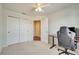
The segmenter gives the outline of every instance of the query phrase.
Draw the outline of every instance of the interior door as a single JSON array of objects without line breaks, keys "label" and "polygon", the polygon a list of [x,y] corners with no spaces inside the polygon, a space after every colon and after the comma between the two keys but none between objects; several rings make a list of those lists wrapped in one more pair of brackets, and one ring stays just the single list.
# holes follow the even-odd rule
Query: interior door
[{"label": "interior door", "polygon": [[12,45],[10,44],[18,43],[19,39],[19,19],[15,17],[11,16],[8,16],[7,19],[7,45]]},{"label": "interior door", "polygon": [[34,20],[34,40],[36,41],[40,41],[41,39],[40,40],[41,34],[41,21],[40,20],[36,20],[35,22]]}]

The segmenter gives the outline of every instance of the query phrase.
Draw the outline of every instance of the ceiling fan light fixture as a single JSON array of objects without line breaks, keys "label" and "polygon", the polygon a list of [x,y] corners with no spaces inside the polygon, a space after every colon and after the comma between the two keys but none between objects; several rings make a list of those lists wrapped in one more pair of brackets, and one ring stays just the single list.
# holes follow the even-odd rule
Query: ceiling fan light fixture
[{"label": "ceiling fan light fixture", "polygon": [[39,7],[35,9],[36,13],[37,11],[41,12],[42,11],[41,7]]}]

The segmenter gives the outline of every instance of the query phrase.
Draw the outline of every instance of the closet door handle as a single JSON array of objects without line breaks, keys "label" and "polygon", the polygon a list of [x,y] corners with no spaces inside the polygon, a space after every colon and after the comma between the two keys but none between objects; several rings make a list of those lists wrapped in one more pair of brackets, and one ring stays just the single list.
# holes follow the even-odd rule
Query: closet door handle
[{"label": "closet door handle", "polygon": [[10,33],[9,31],[8,33]]}]

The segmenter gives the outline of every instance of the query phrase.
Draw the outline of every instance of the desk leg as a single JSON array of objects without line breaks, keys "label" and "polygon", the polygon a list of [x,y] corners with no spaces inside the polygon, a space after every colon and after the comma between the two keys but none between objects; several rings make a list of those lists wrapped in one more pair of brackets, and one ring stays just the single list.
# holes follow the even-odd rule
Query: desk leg
[{"label": "desk leg", "polygon": [[52,38],[52,47],[51,45],[50,49],[54,47],[55,46],[57,45],[55,44],[54,43],[54,35]]}]

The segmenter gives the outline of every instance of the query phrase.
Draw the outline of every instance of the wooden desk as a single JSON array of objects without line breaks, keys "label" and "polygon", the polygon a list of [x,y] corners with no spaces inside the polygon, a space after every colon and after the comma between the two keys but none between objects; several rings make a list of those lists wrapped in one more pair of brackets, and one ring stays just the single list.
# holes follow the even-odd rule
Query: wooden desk
[{"label": "wooden desk", "polygon": [[54,41],[55,36],[53,35],[49,35],[49,37],[52,37],[52,47],[51,45],[50,49],[54,47],[55,46],[56,46],[55,42]]}]

